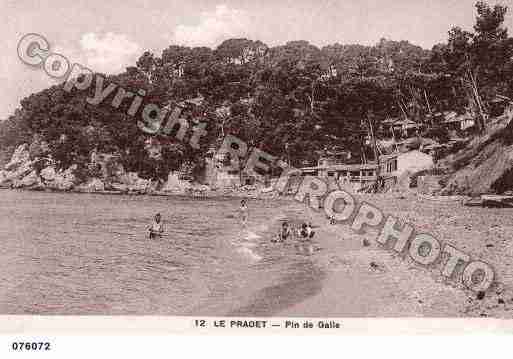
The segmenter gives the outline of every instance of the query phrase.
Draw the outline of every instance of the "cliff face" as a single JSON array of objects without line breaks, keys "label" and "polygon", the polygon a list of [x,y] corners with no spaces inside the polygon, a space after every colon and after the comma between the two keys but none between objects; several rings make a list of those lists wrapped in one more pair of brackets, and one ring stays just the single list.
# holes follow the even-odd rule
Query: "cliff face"
[{"label": "cliff face", "polygon": [[[23,144],[16,149],[9,163],[5,165],[3,170],[0,170],[0,187],[6,187],[17,188],[40,189],[70,190],[75,185],[77,180],[74,174],[77,166],[73,166],[65,170],[57,171],[50,157],[32,157],[30,151],[30,146],[27,144]],[[43,165],[43,169],[39,168]]]},{"label": "cliff face", "polygon": [[170,172],[168,180],[164,183],[141,178],[134,172],[125,172],[122,165],[115,163],[115,173],[107,174],[105,170],[106,165],[105,158],[112,162],[112,155],[94,155],[95,163],[100,169],[97,176],[81,179],[77,178],[77,165],[73,165],[64,170],[58,170],[51,156],[45,157],[31,156],[30,145],[24,144],[16,148],[9,163],[0,171],[0,187],[9,188],[22,188],[34,190],[47,190],[86,192],[93,192],[114,191],[126,193],[152,193],[160,191],[172,193],[184,193],[190,188],[190,184],[180,180]]},{"label": "cliff face", "polygon": [[114,154],[91,153],[91,160],[90,167],[95,168],[92,176],[83,177],[83,171],[78,171],[78,166],[74,164],[65,170],[59,170],[51,156],[42,157],[34,156],[30,149],[33,145],[24,144],[16,148],[9,163],[0,170],[0,188],[14,188],[45,191],[65,191],[85,193],[106,193],[176,195],[212,195],[217,194],[247,197],[272,197],[276,195],[272,189],[265,189],[257,185],[248,185],[240,187],[240,176],[236,174],[229,174],[224,167],[217,168],[208,176],[207,185],[183,179],[183,175],[180,171],[170,172],[165,182],[141,178],[136,172],[126,172]]},{"label": "cliff face", "polygon": [[32,167],[33,163],[30,159],[27,143],[18,147],[15,151],[10,161],[4,166],[4,170],[0,172],[0,185],[6,185],[10,184],[14,187],[16,187],[17,182],[22,180],[32,172]]}]

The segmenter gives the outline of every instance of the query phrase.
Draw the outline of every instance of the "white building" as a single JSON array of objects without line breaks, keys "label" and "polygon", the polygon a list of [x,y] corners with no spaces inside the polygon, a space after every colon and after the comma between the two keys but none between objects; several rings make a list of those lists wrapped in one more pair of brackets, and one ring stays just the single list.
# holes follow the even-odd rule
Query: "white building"
[{"label": "white building", "polygon": [[397,158],[397,167],[396,174],[398,177],[402,174],[407,171],[412,172],[416,172],[434,167],[433,157],[430,155],[417,150],[412,150],[404,153],[400,153]]}]

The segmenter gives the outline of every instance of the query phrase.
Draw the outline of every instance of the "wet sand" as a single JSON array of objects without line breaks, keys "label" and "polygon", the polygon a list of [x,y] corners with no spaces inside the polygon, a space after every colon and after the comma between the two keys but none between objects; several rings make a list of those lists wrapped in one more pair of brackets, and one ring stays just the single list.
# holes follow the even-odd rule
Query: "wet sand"
[{"label": "wet sand", "polygon": [[302,265],[298,265],[291,269],[287,275],[281,279],[281,283],[263,288],[252,295],[252,299],[246,304],[227,314],[227,316],[275,316],[279,313],[311,297],[319,294],[322,290],[322,284],[325,277],[325,273],[311,262],[307,261]]},{"label": "wet sand", "polygon": [[[143,314],[221,316],[365,317],[513,317],[513,274],[511,270],[513,254],[513,210],[470,208],[455,204],[434,204],[418,199],[414,193],[374,195],[360,198],[414,225],[419,232],[427,232],[479,259],[491,264],[501,285],[491,289],[483,300],[456,283],[443,279],[437,270],[423,268],[378,245],[374,240],[377,233],[356,234],[346,226],[329,224],[323,212],[316,213],[293,201],[252,202],[251,226],[257,235],[233,237],[234,216],[228,213],[237,201],[199,201],[97,196],[92,195],[46,194],[31,195],[11,192],[11,203],[4,210],[4,227],[0,226],[0,237],[4,239],[3,256],[6,270],[0,280],[4,285],[0,297],[0,308],[4,314]],[[317,227],[312,245],[317,249],[310,255],[299,251],[291,240],[286,244],[270,242],[283,218],[295,221],[310,221]],[[146,226],[146,216],[157,207],[180,223],[169,242],[148,242],[136,235]],[[363,246],[363,239],[368,239],[369,246]],[[112,214],[112,207],[118,208],[118,213]],[[194,218],[194,222],[186,223],[186,218]],[[81,206],[75,204],[80,198]]]},{"label": "wet sand", "polygon": [[[383,248],[375,240],[376,232],[370,231],[364,234],[357,234],[345,225],[329,225],[322,212],[308,215],[318,225],[316,239],[317,245],[323,249],[311,257],[312,266],[323,274],[321,290],[305,298],[298,298],[295,303],[274,314],[281,316],[337,317],[482,317],[513,318],[513,280],[511,268],[513,264],[513,211],[509,209],[489,209],[464,207],[460,204],[439,204],[420,199],[413,193],[402,194],[390,193],[381,195],[367,195],[359,198],[384,210],[384,214],[391,214],[414,225],[418,232],[427,232],[469,254],[472,259],[480,259],[490,264],[495,270],[498,284],[493,285],[482,300],[476,299],[476,293],[469,291],[456,279],[447,280],[441,276],[439,267],[427,268],[418,265],[409,258],[403,258],[391,251]],[[294,290],[294,280],[280,287],[286,299]],[[290,210],[299,210],[303,204],[291,204]],[[363,239],[368,239],[369,246],[363,246]],[[273,292],[274,297],[281,294]]]}]

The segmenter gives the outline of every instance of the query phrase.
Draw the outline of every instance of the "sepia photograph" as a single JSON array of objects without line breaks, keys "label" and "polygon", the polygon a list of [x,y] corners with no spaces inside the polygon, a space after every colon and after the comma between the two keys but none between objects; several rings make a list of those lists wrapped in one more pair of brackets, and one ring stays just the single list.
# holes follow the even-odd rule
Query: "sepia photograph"
[{"label": "sepia photograph", "polygon": [[[89,329],[118,328],[165,328],[217,333],[227,330],[266,334],[303,332],[336,334],[351,328],[361,333],[374,325],[386,333],[392,319],[405,330],[429,322],[428,329],[449,323],[453,331],[494,329],[513,335],[513,2],[509,0],[272,1],[80,0],[74,1],[0,0],[0,36],[5,47],[0,56],[0,304],[0,331],[21,332],[32,324],[74,331],[86,324]],[[10,351],[49,351],[50,343],[12,342]]]}]

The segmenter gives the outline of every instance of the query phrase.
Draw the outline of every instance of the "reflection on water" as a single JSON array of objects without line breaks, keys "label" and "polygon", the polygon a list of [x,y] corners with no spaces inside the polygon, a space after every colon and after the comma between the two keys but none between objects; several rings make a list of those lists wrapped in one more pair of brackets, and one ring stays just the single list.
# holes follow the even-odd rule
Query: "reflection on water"
[{"label": "reflection on water", "polygon": [[[267,315],[317,291],[320,275],[305,256],[295,255],[294,245],[271,245],[269,240],[275,230],[275,217],[284,216],[276,202],[250,201],[251,217],[248,229],[241,229],[235,216],[239,201],[235,199],[191,199],[176,197],[119,196],[6,191],[0,192],[0,256],[3,269],[0,275],[0,314],[138,314]],[[145,233],[153,214],[161,212],[165,223],[166,235],[160,240],[149,240]]]}]

